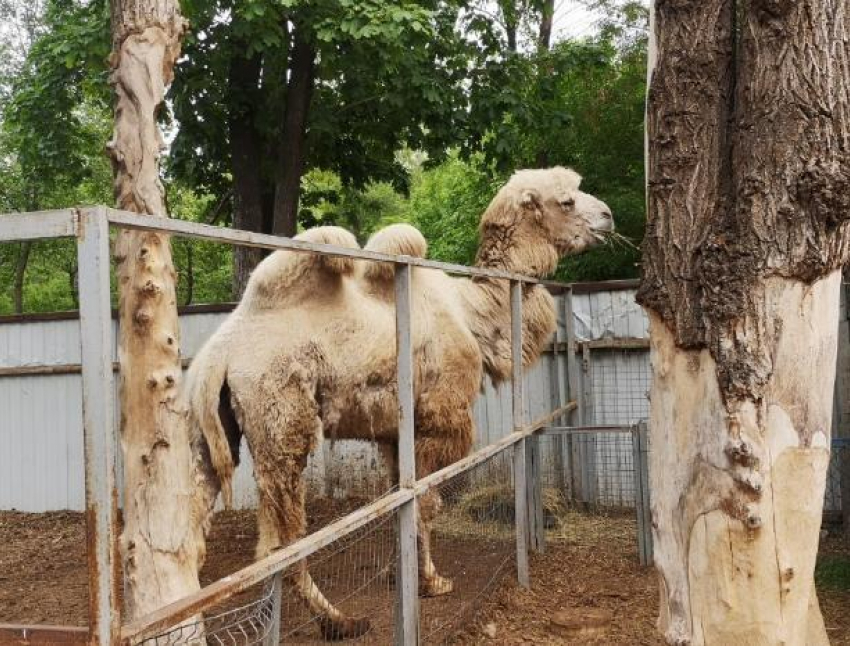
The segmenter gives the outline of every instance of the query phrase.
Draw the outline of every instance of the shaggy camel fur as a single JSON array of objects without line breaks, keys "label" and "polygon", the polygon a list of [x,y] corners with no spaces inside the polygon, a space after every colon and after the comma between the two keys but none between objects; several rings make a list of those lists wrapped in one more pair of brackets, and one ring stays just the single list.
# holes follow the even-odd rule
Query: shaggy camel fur
[{"label": "shaggy camel fur", "polygon": [[[195,358],[188,375],[186,390],[195,427],[204,437],[226,501],[230,499],[230,482],[238,457],[239,434],[244,433],[253,458],[260,499],[258,559],[304,535],[306,524],[302,475],[308,456],[322,436],[377,441],[394,472],[397,437],[397,399],[393,265],[281,251],[266,257],[252,275],[241,303]],[[509,285],[502,280],[453,278],[440,271],[415,268],[412,275],[415,412],[415,453],[418,478],[444,467],[469,454],[474,438],[472,407],[486,373],[496,383],[511,377]],[[607,205],[578,189],[581,177],[570,169],[517,171],[495,197],[482,217],[477,265],[541,277],[553,273],[560,257],[594,246],[614,225]],[[544,286],[523,287],[523,362],[526,367],[536,361],[555,327],[554,302]],[[369,628],[368,620],[348,618],[326,600],[303,565],[289,580],[319,619],[323,633],[330,638],[357,636]],[[437,574],[429,550],[429,527],[441,504],[436,492],[419,500],[420,594],[440,595],[452,591],[451,581]],[[375,234],[366,248],[389,253],[425,256],[426,243],[419,231],[407,225],[394,225]],[[300,239],[356,248],[353,235],[333,226],[306,231]]]}]

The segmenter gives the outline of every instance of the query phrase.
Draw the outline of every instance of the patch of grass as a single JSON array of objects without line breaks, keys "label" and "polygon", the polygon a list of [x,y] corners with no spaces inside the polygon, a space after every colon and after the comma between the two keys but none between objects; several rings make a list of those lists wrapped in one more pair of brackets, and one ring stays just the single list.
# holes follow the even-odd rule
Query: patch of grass
[{"label": "patch of grass", "polygon": [[827,555],[820,558],[817,564],[815,572],[816,583],[818,587],[829,588],[843,590],[850,590],[850,557],[842,555]]}]

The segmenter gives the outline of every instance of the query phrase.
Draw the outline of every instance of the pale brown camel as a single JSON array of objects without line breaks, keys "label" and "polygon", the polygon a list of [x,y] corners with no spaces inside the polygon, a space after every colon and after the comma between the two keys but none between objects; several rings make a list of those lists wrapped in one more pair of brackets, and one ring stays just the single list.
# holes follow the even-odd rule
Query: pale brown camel
[{"label": "pale brown camel", "polygon": [[[185,387],[193,420],[208,444],[211,459],[227,503],[241,433],[245,434],[253,459],[259,494],[257,558],[304,535],[306,524],[302,470],[321,437],[377,441],[393,472],[397,438],[397,397],[393,266],[279,250],[265,259],[252,274],[242,301],[192,362]],[[503,280],[453,278],[440,271],[417,268],[412,273],[412,291],[415,410],[415,453],[418,478],[466,457],[474,442],[472,408],[486,372],[496,384],[511,377],[509,285]],[[581,178],[573,170],[559,168],[517,171],[495,197],[481,219],[481,244],[475,265],[539,277],[553,273],[561,256],[577,253],[595,244],[614,227],[610,211],[603,202],[579,190]],[[523,364],[527,367],[536,361],[555,328],[554,302],[544,286],[523,287]],[[324,636],[331,638],[357,636],[369,628],[368,620],[348,618],[323,597],[304,564],[289,580],[319,620]],[[440,503],[438,494],[419,499],[420,594],[437,595],[452,591],[452,582],[437,573],[429,552],[429,528]],[[395,225],[375,234],[366,247],[389,253],[425,256],[426,244],[420,232],[407,225]],[[356,248],[353,235],[333,226],[306,231],[300,239]]]}]

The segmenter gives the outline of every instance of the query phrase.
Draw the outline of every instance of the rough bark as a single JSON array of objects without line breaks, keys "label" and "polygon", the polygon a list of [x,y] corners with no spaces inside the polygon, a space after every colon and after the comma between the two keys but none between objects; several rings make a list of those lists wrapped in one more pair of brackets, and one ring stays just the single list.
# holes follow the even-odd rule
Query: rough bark
[{"label": "rough bark", "polygon": [[26,271],[32,246],[31,242],[22,242],[20,246],[15,268],[13,291],[13,307],[16,314],[23,314],[24,306],[24,287]]},{"label": "rough bark", "polygon": [[[168,237],[153,233],[121,231],[116,238],[115,254],[119,287],[120,333],[119,341],[121,424],[124,472],[124,527],[121,544],[125,576],[125,603],[130,618],[137,617],[199,589],[197,573],[204,554],[202,526],[207,517],[207,503],[191,445],[186,415],[176,399],[181,377],[176,300],[176,279]],[[110,81],[115,91],[115,121],[113,138],[108,147],[113,163],[115,196],[120,209],[167,218],[163,188],[159,180],[159,157],[163,144],[156,120],[180,47],[180,39],[186,26],[175,0],[115,0],[112,5],[113,46]]]},{"label": "rough bark", "polygon": [[297,212],[300,194],[300,185],[306,158],[306,129],[310,103],[313,90],[315,63],[315,52],[312,46],[304,36],[300,27],[296,27],[293,34],[293,46],[290,65],[290,77],[287,87],[283,126],[279,146],[279,152],[275,191],[273,231],[275,235],[294,236],[297,226]]},{"label": "rough bark", "polygon": [[653,13],[654,49],[647,118],[649,216],[644,251],[644,276],[638,299],[650,311],[653,367],[651,480],[656,563],[662,579],[660,626],[670,644],[828,644],[813,584],[831,425],[841,265],[847,259],[850,204],[848,65],[846,0],[754,0],[738,6],[731,0],[656,0]]},{"label": "rough bark", "polygon": [[[229,74],[229,83],[232,89],[231,93],[236,99],[230,107],[228,118],[231,164],[233,175],[234,197],[233,228],[263,233],[262,181],[259,161],[262,157],[258,134],[256,130],[254,108],[257,96],[261,70],[261,60],[259,56],[247,57],[237,55],[232,59]],[[243,293],[251,272],[262,259],[263,254],[261,249],[246,247],[234,247],[233,297],[239,299]],[[234,51],[247,51],[247,45],[238,42],[234,44]]]}]

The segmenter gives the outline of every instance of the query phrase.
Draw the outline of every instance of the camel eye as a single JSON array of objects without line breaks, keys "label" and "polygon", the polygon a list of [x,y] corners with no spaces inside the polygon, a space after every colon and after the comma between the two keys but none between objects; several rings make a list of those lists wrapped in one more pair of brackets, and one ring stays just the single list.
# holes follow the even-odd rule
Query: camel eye
[{"label": "camel eye", "polygon": [[575,205],[575,201],[573,198],[569,198],[562,201],[561,202],[562,207],[567,208],[571,208]]}]

